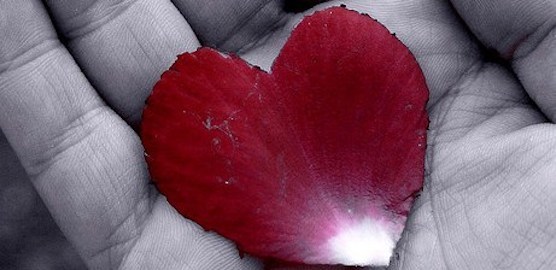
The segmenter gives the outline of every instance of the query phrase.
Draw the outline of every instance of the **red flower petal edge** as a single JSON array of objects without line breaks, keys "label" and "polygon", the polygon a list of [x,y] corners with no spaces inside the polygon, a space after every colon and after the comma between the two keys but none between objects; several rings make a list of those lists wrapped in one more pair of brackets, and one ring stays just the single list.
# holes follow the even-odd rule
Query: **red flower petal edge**
[{"label": "red flower petal edge", "polygon": [[401,234],[413,200],[422,187],[428,118],[425,109],[428,93],[424,78],[416,61],[408,49],[383,26],[369,17],[340,7],[333,7],[307,17],[296,27],[268,73],[248,64],[236,56],[223,54],[208,48],[181,55],[156,85],[144,111],[141,134],[151,175],[158,188],[181,214],[201,225],[206,230],[214,231],[235,242],[240,250],[263,258],[310,264],[388,265],[395,244]]}]

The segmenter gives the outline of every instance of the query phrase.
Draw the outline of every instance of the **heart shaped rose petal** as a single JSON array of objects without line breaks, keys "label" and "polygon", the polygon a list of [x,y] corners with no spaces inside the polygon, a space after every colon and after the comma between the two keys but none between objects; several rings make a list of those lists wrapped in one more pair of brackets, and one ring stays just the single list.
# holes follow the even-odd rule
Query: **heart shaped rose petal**
[{"label": "heart shaped rose petal", "polygon": [[380,24],[369,17],[335,6],[305,18],[295,29],[268,73],[248,64],[237,56],[224,54],[208,48],[181,55],[156,85],[144,111],[141,134],[151,175],[158,188],[181,214],[201,225],[204,229],[216,232],[235,242],[240,250],[264,258],[311,264],[387,265],[403,229],[411,204],[422,186],[428,118],[425,109],[428,93],[423,75],[410,51]]}]

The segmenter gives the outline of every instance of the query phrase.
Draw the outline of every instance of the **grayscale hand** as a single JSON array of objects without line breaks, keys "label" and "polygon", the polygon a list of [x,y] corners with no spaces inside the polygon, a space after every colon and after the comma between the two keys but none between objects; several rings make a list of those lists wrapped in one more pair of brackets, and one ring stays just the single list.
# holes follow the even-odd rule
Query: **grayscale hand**
[{"label": "grayscale hand", "polygon": [[[250,62],[268,68],[295,24],[303,15],[284,11],[282,1],[264,0],[173,0],[80,0],[0,0],[0,126],[17,154],[35,187],[64,233],[91,269],[262,269],[262,262],[248,256],[241,260],[233,244],[181,217],[150,184],[139,137],[133,129],[139,122],[144,101],[161,72],[169,67],[178,53],[195,50],[200,44],[237,52]],[[425,188],[415,205],[390,269],[556,269],[556,125],[556,15],[556,3],[552,0],[451,0],[355,0],[343,1],[349,8],[370,14],[394,32],[414,53],[423,70],[431,92],[429,104],[430,122]],[[508,66],[487,54],[485,48],[490,48],[507,60]],[[342,3],[334,1],[318,5],[317,9]]]}]

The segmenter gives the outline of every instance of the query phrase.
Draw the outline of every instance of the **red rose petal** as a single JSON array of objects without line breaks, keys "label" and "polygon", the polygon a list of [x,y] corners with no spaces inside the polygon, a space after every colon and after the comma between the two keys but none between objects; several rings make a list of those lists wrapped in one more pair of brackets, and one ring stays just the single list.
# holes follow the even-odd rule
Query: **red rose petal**
[{"label": "red rose petal", "polygon": [[423,75],[410,51],[378,23],[367,16],[337,7],[324,10],[306,18],[296,27],[274,64],[270,74],[251,66],[236,56],[229,56],[207,48],[182,55],[156,85],[144,111],[141,134],[151,175],[159,189],[179,212],[209,230],[214,231],[236,242],[240,250],[261,257],[308,264],[387,265],[394,246],[399,238],[411,205],[422,184],[426,140],[427,116],[425,109],[428,93]]}]

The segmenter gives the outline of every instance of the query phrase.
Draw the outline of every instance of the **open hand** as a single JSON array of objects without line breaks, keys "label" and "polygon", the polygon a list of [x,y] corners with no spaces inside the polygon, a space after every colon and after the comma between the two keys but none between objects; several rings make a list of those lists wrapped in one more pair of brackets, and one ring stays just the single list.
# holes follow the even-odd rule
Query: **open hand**
[{"label": "open hand", "polygon": [[[303,15],[285,11],[282,1],[262,0],[199,1],[191,0],[100,1],[2,0],[0,7],[0,125],[40,195],[65,234],[91,269],[262,269],[263,263],[248,256],[241,258],[233,244],[181,217],[150,184],[140,141],[134,129],[138,125],[144,101],[161,72],[169,67],[178,53],[195,50],[200,44],[237,52],[249,62],[268,68],[292,29]],[[425,187],[414,208],[391,265],[391,269],[554,269],[556,265],[556,157],[556,68],[555,3],[549,0],[534,0],[524,4],[517,0],[453,0],[449,2],[432,0],[377,1],[355,0],[342,2],[349,8],[370,14],[395,33],[413,52],[424,71],[431,93],[429,104],[430,124]],[[315,8],[341,4],[333,0]]]}]

